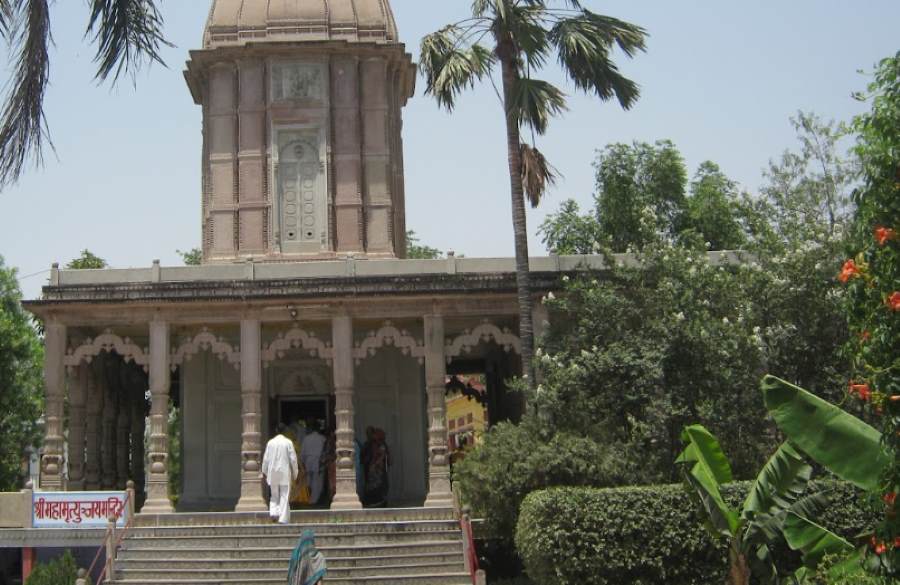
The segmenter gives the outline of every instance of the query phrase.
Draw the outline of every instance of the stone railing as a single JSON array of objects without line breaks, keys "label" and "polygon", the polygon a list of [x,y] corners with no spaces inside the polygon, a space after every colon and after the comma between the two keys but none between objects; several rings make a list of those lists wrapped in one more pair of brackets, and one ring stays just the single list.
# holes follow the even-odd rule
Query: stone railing
[{"label": "stone railing", "polygon": [[[351,258],[331,261],[291,262],[255,262],[249,260],[242,263],[195,266],[163,267],[156,260],[150,268],[87,270],[60,270],[56,264],[51,271],[50,286],[83,286],[88,285],[195,282],[274,280],[356,277],[391,277],[409,275],[497,274],[515,272],[515,258],[462,258],[450,257],[445,259],[427,260],[359,260]],[[534,257],[530,259],[531,272],[559,273],[586,270],[602,270],[609,267],[607,257],[599,255],[559,256]],[[707,254],[713,265],[739,263],[743,259],[740,252],[722,251]],[[632,254],[618,254],[610,257],[616,264],[636,266],[639,260]]]},{"label": "stone railing", "polygon": [[32,502],[33,494],[32,490],[27,488],[18,492],[0,493],[0,528],[5,529],[25,529],[32,528],[32,522],[33,518],[32,509]]}]

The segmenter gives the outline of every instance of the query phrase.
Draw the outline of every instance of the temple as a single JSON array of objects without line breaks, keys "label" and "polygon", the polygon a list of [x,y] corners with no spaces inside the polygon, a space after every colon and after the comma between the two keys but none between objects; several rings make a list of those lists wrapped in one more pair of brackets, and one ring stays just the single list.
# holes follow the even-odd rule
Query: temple
[{"label": "temple", "polygon": [[[392,455],[389,501],[394,505],[444,507],[451,505],[446,391],[450,374],[479,375],[491,422],[519,417],[524,404],[517,393],[508,391],[505,381],[521,373],[514,259],[459,258],[406,260],[402,108],[413,95],[417,70],[400,39],[388,0],[214,0],[200,50],[191,51],[184,76],[203,117],[202,182],[201,188],[203,264],[194,266],[74,271],[54,268],[41,299],[25,303],[45,327],[45,431],[40,482],[42,490],[87,490],[121,488],[134,479],[142,514],[180,511],[265,510],[260,470],[261,450],[278,422],[314,417],[335,430],[338,460],[332,509],[361,508],[354,467],[354,443],[369,426],[384,428]],[[558,286],[561,275],[585,268],[603,268],[600,257],[553,257],[531,259],[535,300]],[[537,301],[534,318],[538,336],[548,317]],[[170,458],[178,455],[182,477],[170,482]],[[179,425],[180,445],[169,445],[169,425]],[[170,402],[179,406],[180,419],[170,420]]]}]

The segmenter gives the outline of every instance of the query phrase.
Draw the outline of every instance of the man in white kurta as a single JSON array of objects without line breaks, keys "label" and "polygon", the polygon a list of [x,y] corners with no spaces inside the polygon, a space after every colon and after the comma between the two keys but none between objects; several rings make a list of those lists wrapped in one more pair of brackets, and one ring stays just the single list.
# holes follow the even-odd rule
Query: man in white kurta
[{"label": "man in white kurta", "polygon": [[289,500],[291,485],[297,477],[299,472],[297,455],[291,440],[284,435],[287,429],[283,423],[279,423],[277,435],[267,443],[262,465],[262,471],[271,489],[271,493],[269,513],[272,518],[283,524],[287,524],[290,519],[290,507]]},{"label": "man in white kurta", "polygon": [[319,432],[316,423],[307,424],[307,434],[303,440],[300,457],[303,464],[310,490],[310,503],[314,505],[317,504],[323,490],[324,476],[321,467],[321,460],[326,438]]}]

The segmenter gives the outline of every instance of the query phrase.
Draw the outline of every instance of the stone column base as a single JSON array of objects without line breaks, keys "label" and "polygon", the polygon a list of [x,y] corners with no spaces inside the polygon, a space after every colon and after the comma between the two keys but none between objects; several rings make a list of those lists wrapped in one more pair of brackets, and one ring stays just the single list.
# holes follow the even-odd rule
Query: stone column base
[{"label": "stone column base", "polygon": [[429,474],[429,491],[424,504],[425,507],[453,507],[453,497],[449,470],[446,466],[438,467],[434,466]]},{"label": "stone column base", "polygon": [[151,481],[148,486],[147,498],[143,506],[140,511],[141,514],[169,514],[174,513],[174,509],[168,495],[168,483],[159,483]]},{"label": "stone column base", "polygon": [[235,512],[267,512],[269,508],[264,499],[263,494],[262,481],[259,477],[254,479],[248,478],[244,478],[242,482],[240,498],[235,508]]},{"label": "stone column base", "polygon": [[357,510],[363,507],[356,490],[356,482],[355,471],[350,471],[348,475],[346,470],[338,470],[336,492],[331,504],[330,508],[334,510]]}]

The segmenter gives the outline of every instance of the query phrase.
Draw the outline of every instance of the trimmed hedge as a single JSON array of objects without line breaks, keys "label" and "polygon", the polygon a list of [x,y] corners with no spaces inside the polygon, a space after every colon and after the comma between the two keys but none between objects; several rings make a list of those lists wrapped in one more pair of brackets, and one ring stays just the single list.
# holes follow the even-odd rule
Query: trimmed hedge
[{"label": "trimmed hedge", "polygon": [[[658,585],[720,585],[726,580],[727,556],[725,549],[714,542],[703,527],[699,515],[681,484],[603,489],[591,488],[555,488],[533,492],[523,501],[516,532],[516,545],[530,579],[543,585]],[[876,515],[867,495],[844,483],[828,481],[812,483],[815,491],[829,490],[832,505],[817,521],[847,538],[853,538],[875,522]],[[751,486],[750,482],[738,482],[724,487],[723,495],[734,507],[739,507]]]}]

